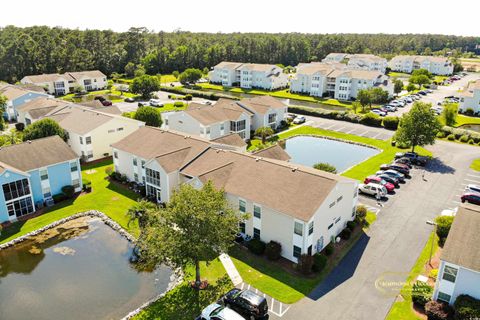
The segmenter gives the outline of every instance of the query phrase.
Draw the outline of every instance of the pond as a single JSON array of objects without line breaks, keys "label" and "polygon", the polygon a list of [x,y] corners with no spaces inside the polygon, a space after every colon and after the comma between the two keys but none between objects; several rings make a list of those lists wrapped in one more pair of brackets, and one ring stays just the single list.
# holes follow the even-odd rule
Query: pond
[{"label": "pond", "polygon": [[132,244],[98,218],[85,217],[70,221],[14,246],[0,251],[0,319],[34,319],[38,320],[73,319],[119,319],[167,289],[171,280],[172,271],[163,266],[151,272],[138,272],[129,260],[132,254]]},{"label": "pond", "polygon": [[291,158],[290,162],[305,165],[310,167],[319,162],[328,163],[336,167],[338,174],[357,164],[379,153],[379,150],[359,145],[324,138],[305,136],[298,136],[286,140],[285,151],[289,154]]}]

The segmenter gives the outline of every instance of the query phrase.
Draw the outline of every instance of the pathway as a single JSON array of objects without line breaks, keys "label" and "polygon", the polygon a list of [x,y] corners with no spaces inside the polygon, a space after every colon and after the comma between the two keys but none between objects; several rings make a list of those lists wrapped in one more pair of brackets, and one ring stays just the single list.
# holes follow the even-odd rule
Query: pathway
[{"label": "pathway", "polygon": [[219,258],[228,274],[233,284],[236,286],[242,283],[244,281],[243,280],[228,254],[222,253],[219,257]]}]

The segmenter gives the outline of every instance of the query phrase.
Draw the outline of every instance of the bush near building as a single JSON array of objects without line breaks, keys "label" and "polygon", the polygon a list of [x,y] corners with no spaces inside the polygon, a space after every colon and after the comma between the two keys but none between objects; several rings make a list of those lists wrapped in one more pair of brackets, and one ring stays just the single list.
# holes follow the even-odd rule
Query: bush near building
[{"label": "bush near building", "polygon": [[275,241],[270,241],[267,245],[266,243],[265,253],[268,259],[271,260],[279,260],[281,256],[281,253],[282,249],[281,244]]},{"label": "bush near building", "polygon": [[474,298],[468,295],[463,294],[458,296],[454,304],[454,314],[455,320],[463,320],[480,319],[480,300]]},{"label": "bush near building", "polygon": [[262,241],[254,238],[249,241],[248,240],[247,247],[252,253],[259,255],[263,255],[266,249],[266,245],[265,242]]},{"label": "bush near building", "polygon": [[437,236],[439,237],[439,245],[443,245],[447,237],[451,227],[454,217],[450,216],[439,216],[435,218]]},{"label": "bush near building", "polygon": [[452,314],[452,310],[450,306],[448,304],[436,301],[430,301],[425,304],[425,312],[427,316],[428,320],[449,320]]}]

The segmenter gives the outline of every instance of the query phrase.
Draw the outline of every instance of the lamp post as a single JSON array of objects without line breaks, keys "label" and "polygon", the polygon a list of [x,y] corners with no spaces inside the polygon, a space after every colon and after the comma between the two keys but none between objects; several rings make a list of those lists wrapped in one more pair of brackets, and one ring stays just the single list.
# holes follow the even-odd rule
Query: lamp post
[{"label": "lamp post", "polygon": [[429,265],[432,266],[431,264],[431,260],[433,252],[433,245],[435,240],[435,236],[437,228],[437,223],[436,223],[432,221],[428,220],[427,222],[426,220],[426,224],[435,226],[434,227],[434,234],[431,243],[430,253],[429,258]]}]

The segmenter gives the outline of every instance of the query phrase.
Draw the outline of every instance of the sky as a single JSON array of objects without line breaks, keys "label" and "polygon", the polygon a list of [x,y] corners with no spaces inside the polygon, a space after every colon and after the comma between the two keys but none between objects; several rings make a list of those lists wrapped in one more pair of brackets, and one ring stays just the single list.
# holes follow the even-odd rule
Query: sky
[{"label": "sky", "polygon": [[427,33],[475,36],[480,36],[480,27],[478,21],[478,13],[480,9],[480,0],[447,1],[441,0],[344,0],[340,1],[314,0],[183,0],[84,0],[80,1],[64,0],[7,0],[2,5],[2,13],[0,17],[0,26],[13,25],[22,27],[36,25],[59,26],[67,28],[90,29],[110,29],[116,31],[126,31],[130,27],[145,27],[154,32],[179,30],[197,32],[265,32],[269,33],[284,32],[319,33]]}]

